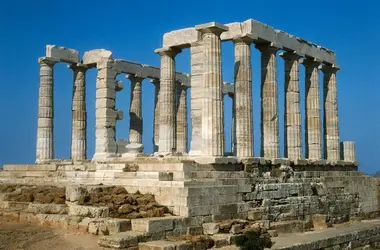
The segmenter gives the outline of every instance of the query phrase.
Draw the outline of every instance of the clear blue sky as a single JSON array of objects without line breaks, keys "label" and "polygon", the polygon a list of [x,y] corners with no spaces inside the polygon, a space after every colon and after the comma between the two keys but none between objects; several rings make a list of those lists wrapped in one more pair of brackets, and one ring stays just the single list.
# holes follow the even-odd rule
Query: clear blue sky
[{"label": "clear blue sky", "polygon": [[[82,55],[84,51],[99,48],[113,50],[114,57],[159,66],[159,56],[152,51],[162,45],[162,36],[165,32],[211,21],[226,23],[245,20],[252,18],[334,50],[342,70],[338,72],[338,84],[340,127],[341,140],[354,140],[357,144],[357,157],[361,164],[360,170],[370,173],[379,170],[378,159],[380,152],[380,99],[379,68],[380,20],[379,15],[380,3],[375,0],[326,0],[312,1],[288,0],[254,1],[250,0],[230,1],[210,1],[204,0],[182,1],[153,0],[139,1],[84,1],[62,0],[50,1],[46,0],[24,1],[1,1],[0,6],[0,45],[1,50],[0,71],[1,78],[0,103],[0,165],[7,163],[34,163],[35,157],[39,72],[38,57],[45,55],[45,44],[53,44],[78,49]],[[72,72],[63,64],[58,64],[55,73],[55,157],[60,158],[69,158],[70,152]],[[259,52],[252,48],[255,142],[255,152],[258,156],[260,139],[259,112],[260,98],[259,93],[260,77]],[[145,79],[143,86],[144,141],[147,152],[151,151],[153,100],[153,86]],[[92,157],[94,151],[95,69],[88,72],[87,82],[89,157]],[[120,75],[126,88],[117,95],[117,107],[125,111],[125,119],[117,124],[117,138],[128,138],[129,120],[128,116],[129,102],[129,81]],[[223,43],[223,80],[233,82],[233,43]],[[283,133],[283,60],[278,58],[278,67],[280,122],[281,140]],[[190,63],[188,49],[178,56],[177,71],[189,72]],[[226,99],[226,144],[230,143],[230,133],[231,101]],[[301,66],[301,94],[304,93],[303,80],[304,71]]]}]

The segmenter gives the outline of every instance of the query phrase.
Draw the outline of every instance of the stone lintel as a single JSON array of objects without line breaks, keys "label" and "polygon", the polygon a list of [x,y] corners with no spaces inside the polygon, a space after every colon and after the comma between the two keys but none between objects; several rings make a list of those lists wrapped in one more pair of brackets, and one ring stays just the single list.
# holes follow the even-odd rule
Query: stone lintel
[{"label": "stone lintel", "polygon": [[61,62],[74,63],[78,63],[79,61],[79,54],[77,50],[72,49],[64,47],[60,47],[55,45],[46,45],[46,56],[49,57],[54,58],[59,61]]},{"label": "stone lintel", "polygon": [[[133,75],[137,77],[153,79],[155,79],[159,81],[160,77],[160,68],[156,67],[125,60],[121,59],[115,59],[114,68],[120,73],[129,74]],[[176,72],[176,81],[183,83],[185,85],[190,86],[190,75],[185,73],[180,72]]]},{"label": "stone lintel", "polygon": [[82,59],[82,63],[85,64],[89,65],[91,67],[96,67],[97,62],[98,62],[103,58],[112,58],[112,52],[108,50],[104,49],[93,49],[95,50],[87,51],[85,52]]},{"label": "stone lintel", "polygon": [[[272,42],[275,46],[279,46],[285,50],[295,51],[300,55],[305,55],[317,58],[326,63],[336,64],[336,56],[332,50],[322,47],[298,37],[289,34],[283,31],[277,30],[270,26],[255,20],[251,19],[242,22],[238,22],[226,24],[229,30],[221,34],[221,41],[229,41],[240,35],[246,34],[250,34],[258,38],[253,42],[258,43]],[[173,31],[164,34],[163,39],[163,46],[166,47],[176,46],[182,48],[188,48],[194,43],[200,41],[200,32],[195,28],[187,28]]]},{"label": "stone lintel", "polygon": [[196,30],[201,32],[202,33],[214,33],[219,35],[224,32],[229,30],[228,26],[226,26],[222,24],[215,22],[210,22],[208,23],[197,25],[195,27]]}]

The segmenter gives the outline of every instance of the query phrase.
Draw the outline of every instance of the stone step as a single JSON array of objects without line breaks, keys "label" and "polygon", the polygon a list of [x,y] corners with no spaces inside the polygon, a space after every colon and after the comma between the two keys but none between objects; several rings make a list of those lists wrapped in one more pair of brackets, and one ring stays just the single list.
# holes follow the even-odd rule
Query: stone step
[{"label": "stone step", "polygon": [[196,165],[194,164],[180,163],[149,163],[143,164],[138,164],[140,173],[141,172],[150,172],[154,171],[163,172],[170,172],[177,171],[181,172],[186,171],[196,171]]},{"label": "stone step", "polygon": [[155,241],[140,243],[138,244],[139,250],[181,250],[192,249],[192,245],[191,242],[187,241],[173,241],[157,240],[159,241]]},{"label": "stone step", "polygon": [[98,241],[98,245],[102,247],[111,248],[121,249],[128,248],[137,247],[138,245],[139,240],[145,236],[145,233],[141,232],[128,231],[126,232],[122,232],[111,235],[105,236],[101,236],[99,240]]},{"label": "stone step", "polygon": [[173,179],[173,173],[171,172],[118,172],[114,174],[116,180],[117,179],[154,179],[162,181],[172,181]]},{"label": "stone step", "polygon": [[155,233],[169,231],[174,229],[174,220],[181,217],[175,216],[169,216],[165,217],[147,218],[136,219],[131,219],[132,231],[140,232],[153,233]]},{"label": "stone step", "polygon": [[357,177],[364,176],[366,175],[362,172],[356,171],[300,171],[298,172],[294,172],[295,176],[298,177],[310,178],[327,177],[354,177],[359,176]]},{"label": "stone step", "polygon": [[270,222],[269,230],[275,230],[279,233],[296,233],[309,231],[312,227],[312,223],[310,222],[298,220],[290,220],[292,221],[288,221]]}]

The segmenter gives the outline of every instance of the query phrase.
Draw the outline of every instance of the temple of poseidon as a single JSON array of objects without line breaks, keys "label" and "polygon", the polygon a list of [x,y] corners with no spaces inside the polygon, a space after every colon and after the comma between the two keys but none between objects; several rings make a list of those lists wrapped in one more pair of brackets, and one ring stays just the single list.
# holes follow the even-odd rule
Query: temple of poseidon
[{"label": "temple of poseidon", "polygon": [[[380,245],[380,223],[371,224],[371,229],[361,229],[362,235],[346,232],[344,239],[333,238],[305,244],[303,248],[281,245],[281,233],[324,230],[335,225],[378,216],[380,196],[377,179],[359,172],[355,154],[355,143],[351,141],[340,141],[339,130],[337,78],[340,69],[335,53],[331,50],[254,20],[224,24],[213,22],[164,33],[162,46],[154,51],[161,60],[160,67],[114,58],[110,50],[98,49],[85,52],[80,60],[78,50],[47,44],[45,56],[39,58],[40,72],[39,100],[37,123],[36,164],[18,165],[5,165],[0,173],[1,185],[16,185],[14,193],[25,187],[34,188],[52,186],[65,189],[64,204],[38,204],[34,198],[28,202],[13,199],[3,200],[0,206],[2,215],[53,226],[68,227],[99,235],[99,246],[133,249],[181,249],[183,241],[167,241],[168,237],[187,235],[209,235],[214,242],[214,248],[232,244],[234,237],[254,226],[264,228],[272,235],[280,234],[278,242],[273,245],[273,249],[342,249],[347,245],[360,247]],[[54,68],[57,63],[66,63],[73,76],[71,159],[54,159]],[[153,154],[143,152],[142,81],[148,78],[155,88],[154,109]],[[147,203],[133,197],[117,204],[119,208],[114,214],[115,201],[95,203],[93,191],[112,186],[123,187],[128,195],[151,195],[156,205],[148,207]],[[95,155],[87,156],[87,132],[86,88],[87,84],[96,84],[96,104]],[[233,42],[235,59],[233,83],[223,82],[221,59],[221,42]],[[116,110],[116,91],[123,91],[123,83],[115,78],[124,73],[131,84],[130,111]],[[232,98],[232,125],[231,152],[225,151],[224,118],[224,94]],[[176,71],[176,56],[186,49],[190,49],[191,72],[185,73]],[[130,122],[129,138],[116,138],[116,123],[129,113]],[[253,130],[260,125],[261,131],[261,155],[254,155]],[[261,121],[253,121],[252,102],[261,95]],[[252,73],[261,74],[261,92],[252,97]],[[261,54],[261,69],[251,67],[251,49],[258,49]],[[86,71],[92,68],[97,70],[97,82],[86,82]],[[284,93],[278,93],[277,73],[285,74]],[[305,111],[301,113],[300,83],[305,85]],[[279,105],[284,105],[284,125],[279,122]],[[159,206],[165,207],[165,213],[148,212]],[[280,141],[279,125],[284,127],[284,141]],[[299,67],[304,67],[304,81],[300,82]],[[283,72],[276,72],[279,63],[286,65]],[[284,158],[280,158],[280,143],[284,145]],[[191,123],[191,139],[188,144],[188,123]],[[278,95],[284,95],[284,103],[278,103]],[[225,231],[226,221],[231,222]],[[60,216],[57,221],[51,215]]]}]

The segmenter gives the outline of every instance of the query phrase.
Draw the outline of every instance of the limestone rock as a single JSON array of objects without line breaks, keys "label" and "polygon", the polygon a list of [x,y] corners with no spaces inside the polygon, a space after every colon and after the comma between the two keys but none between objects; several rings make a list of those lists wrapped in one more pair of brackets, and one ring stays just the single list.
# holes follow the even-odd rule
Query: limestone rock
[{"label": "limestone rock", "polygon": [[203,234],[209,235],[213,235],[218,233],[219,231],[219,224],[217,223],[204,223],[202,224],[203,230]]}]

